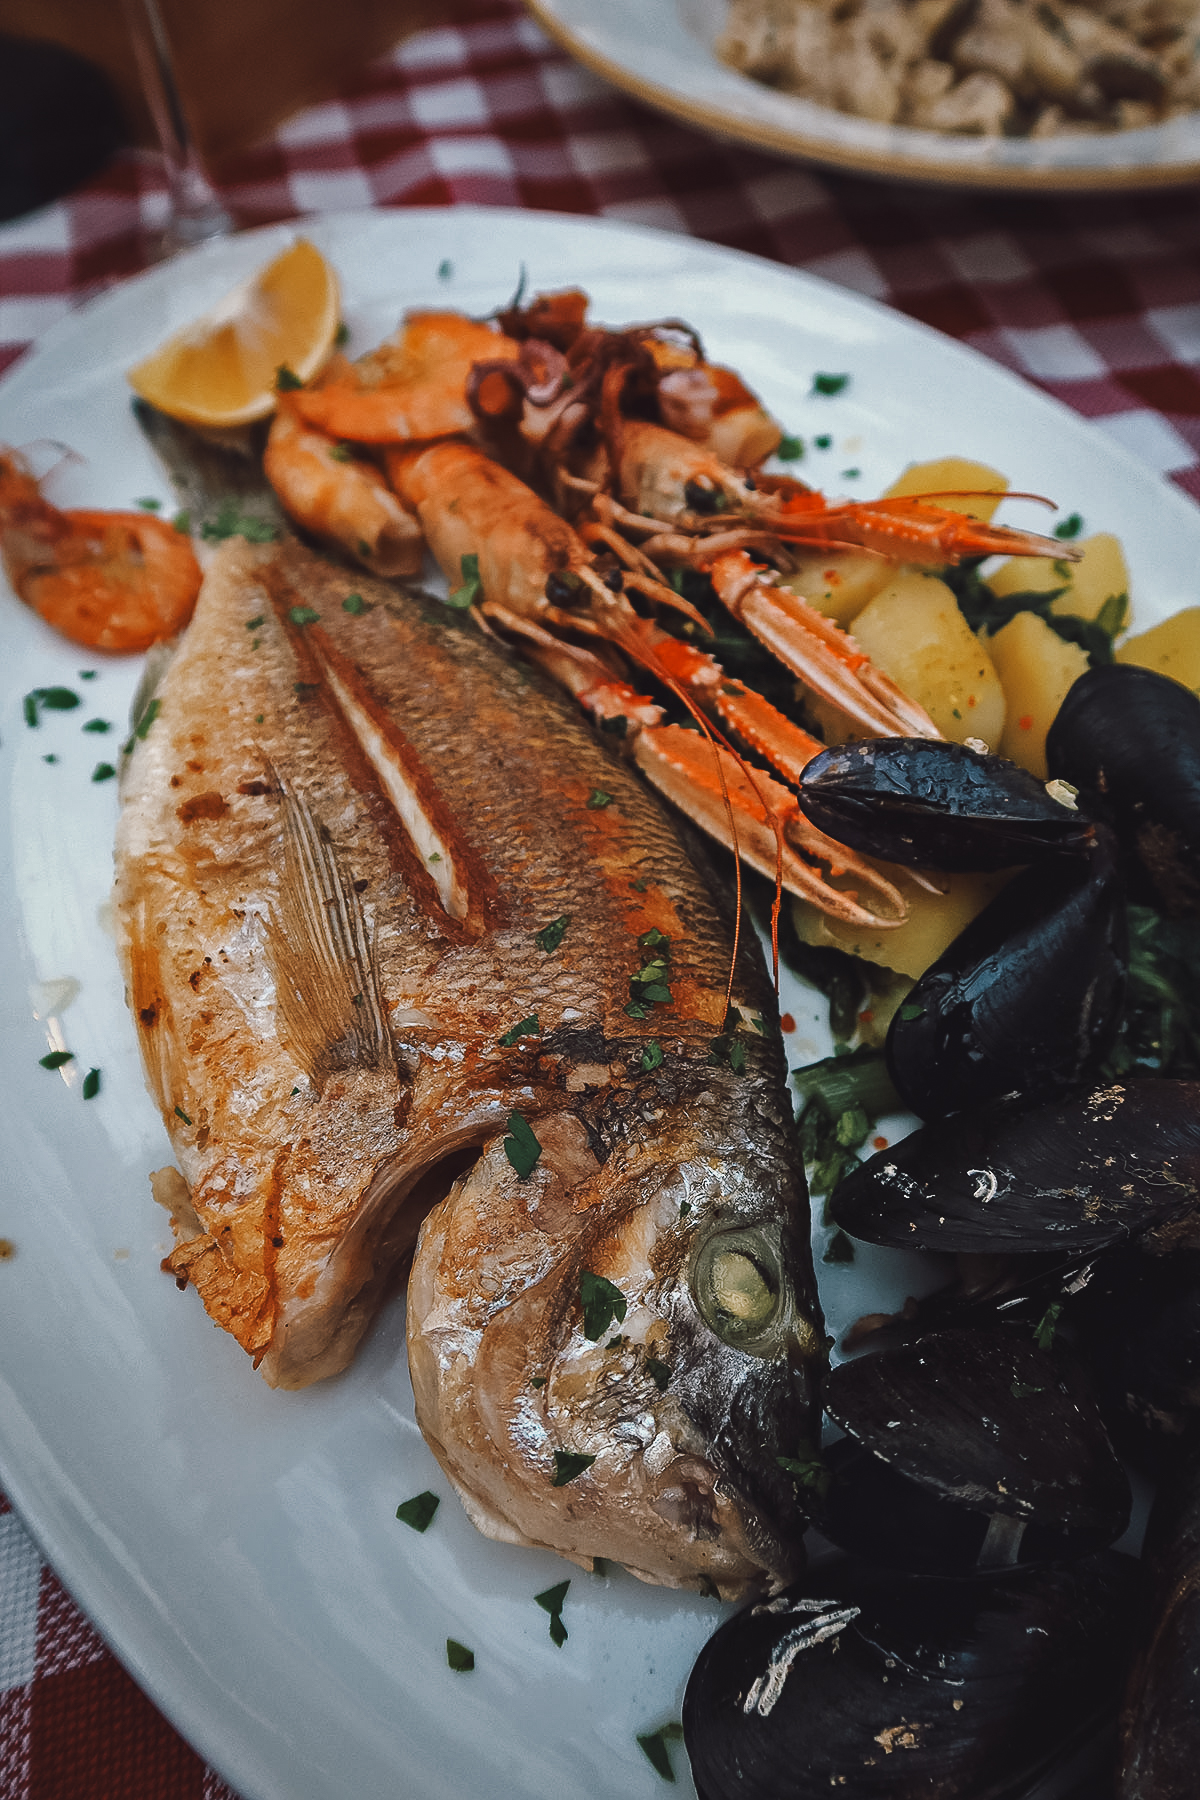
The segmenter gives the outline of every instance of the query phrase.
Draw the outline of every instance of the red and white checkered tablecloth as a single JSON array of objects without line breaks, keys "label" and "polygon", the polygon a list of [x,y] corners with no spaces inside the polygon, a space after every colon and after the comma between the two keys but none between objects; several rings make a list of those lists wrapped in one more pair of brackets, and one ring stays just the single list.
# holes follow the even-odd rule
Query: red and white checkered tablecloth
[{"label": "red and white checkered tablecloth", "polygon": [[[1017,371],[1082,413],[1196,498],[1200,498],[1200,194],[1190,188],[1145,195],[1061,197],[994,196],[910,187],[825,173],[712,140],[640,107],[575,66],[511,0],[446,0],[446,18],[363,70],[336,100],[304,112],[222,169],[222,196],[241,226],[368,204],[491,204],[599,215],[693,234],[816,272],[936,326]],[[75,1608],[0,1495],[0,1800],[237,1800],[145,1699]],[[154,159],[130,152],[71,198],[0,228],[0,371],[68,309],[145,265],[150,237],[166,211],[163,185]]]}]

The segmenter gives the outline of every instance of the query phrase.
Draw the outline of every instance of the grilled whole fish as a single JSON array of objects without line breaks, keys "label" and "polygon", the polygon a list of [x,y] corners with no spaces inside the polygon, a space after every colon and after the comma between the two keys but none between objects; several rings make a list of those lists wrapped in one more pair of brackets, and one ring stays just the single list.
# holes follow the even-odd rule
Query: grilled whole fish
[{"label": "grilled whole fish", "polygon": [[123,962],[146,1067],[184,1178],[163,1183],[177,1241],[167,1265],[278,1386],[295,1388],[342,1369],[421,1233],[410,1285],[409,1350],[420,1425],[479,1527],[492,1536],[625,1563],[650,1580],[736,1592],[787,1569],[799,1526],[793,1484],[777,1465],[811,1428],[823,1339],[808,1246],[808,1216],[777,1037],[756,1027],[774,1004],[757,953],[739,955],[734,990],[736,1036],[723,1036],[731,933],[656,802],[541,680],[439,605],[347,575],[293,543],[266,547],[231,539],[211,564],[193,622],[135,736],[118,836],[116,905]]}]

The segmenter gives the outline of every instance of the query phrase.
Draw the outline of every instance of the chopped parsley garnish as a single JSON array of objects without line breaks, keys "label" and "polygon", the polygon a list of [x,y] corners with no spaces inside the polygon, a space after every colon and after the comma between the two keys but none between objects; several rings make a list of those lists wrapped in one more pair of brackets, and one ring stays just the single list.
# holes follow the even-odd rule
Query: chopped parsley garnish
[{"label": "chopped parsley garnish", "polygon": [[440,1497],[431,1491],[427,1490],[398,1505],[396,1512],[396,1518],[418,1532],[424,1533],[434,1518],[440,1503]]},{"label": "chopped parsley garnish", "polygon": [[282,363],[276,367],[274,385],[277,392],[286,392],[298,390],[304,386],[303,382],[288,365]]},{"label": "chopped parsley garnish", "polygon": [[668,1748],[668,1743],[680,1741],[684,1735],[682,1725],[676,1722],[669,1722],[651,1733],[637,1735],[636,1742],[658,1774],[666,1781],[674,1783],[676,1779]]},{"label": "chopped parsley garnish", "polygon": [[455,1672],[470,1672],[474,1670],[475,1662],[474,1652],[453,1638],[446,1638],[446,1652],[448,1667]]},{"label": "chopped parsley garnish", "polygon": [[736,1075],[744,1074],[746,1067],[746,1052],[744,1044],[731,1034],[725,1034],[712,1040],[710,1046],[709,1063],[718,1066],[728,1066]]},{"label": "chopped parsley garnish", "polygon": [[546,1385],[546,1377],[542,1376],[530,1377],[530,1388],[539,1389]]},{"label": "chopped parsley garnish", "polygon": [[334,337],[334,348],[343,349],[349,340],[350,332],[346,322],[342,319],[338,324]]},{"label": "chopped parsley garnish", "polygon": [[664,1058],[664,1053],[660,1042],[656,1039],[649,1039],[643,1049],[640,1066],[643,1071],[651,1071],[662,1065]]},{"label": "chopped parsley garnish", "polygon": [[521,1037],[540,1035],[541,1029],[537,1013],[523,1019],[506,1031],[498,1041],[501,1047],[513,1047]]},{"label": "chopped parsley garnish", "polygon": [[562,1620],[562,1612],[565,1599],[570,1583],[569,1578],[534,1596],[536,1604],[550,1615],[549,1633],[552,1641],[557,1647],[561,1647],[567,1642],[568,1634]]},{"label": "chopped parsley garnish", "polygon": [[595,1343],[613,1323],[623,1323],[627,1310],[626,1299],[619,1288],[605,1277],[583,1268],[580,1273],[579,1288],[583,1314],[583,1327],[585,1338]]},{"label": "chopped parsley garnish", "polygon": [[925,1016],[926,1008],[916,1003],[906,1003],[899,1008],[899,1015],[902,1021],[911,1022]]},{"label": "chopped parsley garnish", "polygon": [[89,681],[97,678],[97,671],[93,670],[79,670],[78,675],[79,679]]},{"label": "chopped parsley garnish", "polygon": [[844,469],[841,473],[841,478],[848,480],[858,480],[861,476],[861,470],[855,467]]},{"label": "chopped parsley garnish", "polygon": [[186,1124],[190,1127],[194,1124],[191,1118],[179,1105],[175,1105],[174,1110],[174,1114]]},{"label": "chopped parsley garnish", "polygon": [[1079,536],[1083,529],[1084,522],[1082,516],[1077,512],[1073,512],[1066,518],[1058,522],[1053,529],[1053,535],[1060,540],[1070,540]]},{"label": "chopped parsley garnish", "polygon": [[469,609],[482,595],[482,584],[479,573],[479,559],[477,553],[467,553],[462,556],[460,565],[463,584],[448,595],[446,605],[461,610]]},{"label": "chopped parsley garnish", "polygon": [[171,522],[174,530],[181,535],[189,535],[191,530],[191,516],[188,510],[180,510],[173,517]]},{"label": "chopped parsley garnish", "polygon": [[541,1146],[527,1120],[519,1113],[515,1111],[509,1115],[507,1123],[508,1136],[503,1139],[503,1148],[507,1158],[520,1180],[528,1180],[541,1155]]},{"label": "chopped parsley garnish", "polygon": [[58,763],[59,759],[57,755],[53,753],[49,753],[42,757],[43,762],[49,764],[54,765]]},{"label": "chopped parsley garnish", "polygon": [[1053,1344],[1063,1307],[1061,1302],[1055,1302],[1049,1305],[1034,1329],[1034,1336],[1039,1348],[1043,1350],[1049,1350]]},{"label": "chopped parsley garnish", "polygon": [[818,449],[823,450],[827,450],[831,448],[833,443],[832,437],[828,434],[823,434],[816,436],[813,440],[814,446]]},{"label": "chopped parsley garnish", "polygon": [[72,710],[81,704],[80,697],[68,688],[60,686],[34,689],[23,697],[23,711],[26,724],[32,727],[39,726],[39,711],[65,711]]},{"label": "chopped parsley garnish", "polygon": [[107,762],[98,762],[93,770],[91,778],[93,783],[99,783],[115,777],[116,773],[115,767]]},{"label": "chopped parsley garnish", "polygon": [[93,1067],[85,1075],[82,1085],[82,1099],[87,1100],[93,1099],[100,1091],[101,1085],[101,1073],[99,1068]]},{"label": "chopped parsley garnish", "polygon": [[804,439],[795,435],[785,434],[776,449],[775,454],[781,461],[795,461],[803,458],[805,451]]},{"label": "chopped parsley garnish", "polygon": [[645,1360],[644,1367],[660,1392],[665,1392],[669,1384],[672,1372],[670,1366],[655,1357],[647,1356]]},{"label": "chopped parsley garnish", "polygon": [[288,615],[289,621],[295,625],[302,627],[318,621],[320,617],[319,612],[306,605],[297,605],[289,608]]},{"label": "chopped parsley garnish", "polygon": [[148,496],[138,498],[135,503],[139,509],[150,512],[160,512],[162,505],[162,501],[155,497]]},{"label": "chopped parsley garnish", "polygon": [[135,741],[144,741],[148,734],[161,709],[161,700],[156,697],[149,700],[136,719],[130,736],[122,746],[122,754],[128,754],[132,749]]},{"label": "chopped parsley garnish", "polygon": [[551,1486],[560,1487],[569,1484],[594,1463],[596,1456],[558,1450],[554,1451],[554,1473]]},{"label": "chopped parsley garnish", "polygon": [[265,615],[260,613],[253,618],[245,622],[245,629],[252,631],[258,630],[265,623]]},{"label": "chopped parsley garnish", "polygon": [[609,806],[613,800],[613,795],[598,789],[593,789],[589,796],[586,804],[588,810],[601,810]]},{"label": "chopped parsley garnish", "polygon": [[437,270],[437,279],[444,281],[451,279],[454,273],[454,264],[448,259],[443,259],[439,264]]},{"label": "chopped parsley garnish", "polygon": [[777,1457],[777,1464],[800,1485],[823,1497],[829,1486],[832,1478],[817,1449],[802,1445],[796,1457]]},{"label": "chopped parsley garnish", "polygon": [[228,499],[221,503],[213,517],[202,522],[200,534],[202,539],[209,542],[219,542],[234,536],[241,536],[251,543],[273,543],[278,537],[277,527],[267,520],[240,512],[236,500]]},{"label": "chopped parsley garnish", "polygon": [[342,610],[353,616],[359,616],[371,609],[360,593],[354,592],[347,595],[342,603]]},{"label": "chopped parsley garnish", "polygon": [[640,877],[631,884],[633,891],[640,893],[644,893],[651,884],[651,879],[647,877]]},{"label": "chopped parsley garnish", "polygon": [[541,950],[548,953],[553,952],[561,945],[570,922],[570,915],[561,915],[535,934],[535,942]]},{"label": "chopped parsley garnish", "polygon": [[74,1055],[71,1051],[62,1050],[51,1052],[39,1059],[39,1064],[42,1068],[53,1071],[60,1068],[67,1063],[74,1060]]},{"label": "chopped parsley garnish", "polygon": [[837,374],[818,372],[813,376],[812,393],[828,396],[834,396],[841,393],[849,383],[851,376],[847,373]]},{"label": "chopped parsley garnish", "polygon": [[354,455],[350,445],[340,442],[336,442],[329,446],[328,453],[330,459],[343,464],[349,463],[354,460]]},{"label": "chopped parsley garnish", "polygon": [[640,948],[659,951],[666,957],[670,952],[671,940],[656,927],[651,927],[648,931],[640,935],[637,940]]},{"label": "chopped parsley garnish", "polygon": [[82,727],[83,731],[96,734],[105,734],[112,729],[111,723],[105,719],[95,718],[86,722]]}]

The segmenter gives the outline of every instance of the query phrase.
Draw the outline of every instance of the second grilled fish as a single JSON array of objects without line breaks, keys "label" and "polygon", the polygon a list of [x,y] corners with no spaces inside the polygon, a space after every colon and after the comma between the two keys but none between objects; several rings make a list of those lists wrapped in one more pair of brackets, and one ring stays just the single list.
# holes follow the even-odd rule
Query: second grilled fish
[{"label": "second grilled fish", "polygon": [[421,1425],[478,1524],[492,1535],[625,1562],[649,1579],[735,1591],[787,1568],[799,1522],[792,1482],[778,1465],[809,1431],[823,1344],[780,1049],[756,1027],[773,1002],[756,955],[738,959],[735,1037],[722,1037],[731,936],[656,803],[541,681],[442,608],[348,576],[293,544],[256,548],[235,539],[216,556],[189,631],[139,732],[125,781],[116,888],[122,951],[148,1075],[184,1174],[167,1185],[178,1243],[168,1265],[278,1386],[297,1387],[344,1367],[429,1214],[410,1288],[410,1357]]}]

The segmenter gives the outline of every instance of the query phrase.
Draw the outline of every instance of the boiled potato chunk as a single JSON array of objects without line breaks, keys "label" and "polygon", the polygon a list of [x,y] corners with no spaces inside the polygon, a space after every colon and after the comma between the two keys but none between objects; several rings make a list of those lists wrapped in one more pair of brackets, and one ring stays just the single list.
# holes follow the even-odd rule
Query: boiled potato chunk
[{"label": "boiled potato chunk", "polygon": [[989,641],[989,648],[1007,700],[1007,719],[998,752],[1027,769],[1041,780],[1047,779],[1045,743],[1047,733],[1070,687],[1089,666],[1087,654],[1080,646],[1063,641],[1042,618],[1031,612],[1020,612]]},{"label": "boiled potato chunk", "polygon": [[1094,622],[1110,598],[1129,595],[1129,575],[1121,544],[1112,533],[1098,533],[1076,545],[1082,556],[1077,564],[1051,558],[1013,557],[987,578],[987,584],[997,596],[1028,592],[1040,594],[1063,588],[1067,590],[1050,604],[1052,613],[1073,615]]},{"label": "boiled potato chunk", "polygon": [[1200,695],[1200,605],[1185,609],[1158,625],[1122,644],[1115,653],[1117,661],[1155,670],[1180,682]]},{"label": "boiled potato chunk", "polygon": [[807,943],[838,948],[909,977],[919,978],[1009,879],[1008,871],[1000,874],[955,874],[942,878],[950,884],[947,894],[933,895],[918,886],[905,871],[889,868],[888,873],[909,903],[910,914],[904,925],[876,930],[849,925],[830,918],[805,901],[793,900],[793,915],[798,934]]},{"label": "boiled potato chunk", "polygon": [[898,575],[870,601],[854,623],[854,637],[873,663],[925,709],[946,738],[959,742],[974,736],[995,747],[1004,728],[1005,710],[1003,689],[988,652],[968,626],[949,587],[938,579],[916,571]]},{"label": "boiled potato chunk", "polygon": [[930,496],[929,503],[962,513],[971,518],[990,521],[1008,487],[1007,478],[987,465],[957,456],[948,456],[924,463],[912,464],[886,491],[886,497]]},{"label": "boiled potato chunk", "polygon": [[895,565],[885,558],[864,552],[844,551],[812,551],[799,548],[792,553],[799,566],[781,582],[824,615],[842,626],[849,626],[866,604],[895,575]]}]

